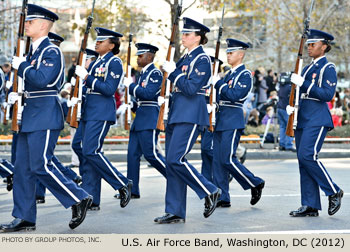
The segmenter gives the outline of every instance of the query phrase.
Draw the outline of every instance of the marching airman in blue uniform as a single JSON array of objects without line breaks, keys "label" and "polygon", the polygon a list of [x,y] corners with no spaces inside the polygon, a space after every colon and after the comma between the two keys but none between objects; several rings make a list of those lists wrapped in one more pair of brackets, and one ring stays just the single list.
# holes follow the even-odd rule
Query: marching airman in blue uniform
[{"label": "marching airman in blue uniform", "polygon": [[186,210],[187,184],[196,192],[200,199],[205,198],[205,202],[204,217],[208,217],[214,212],[218,198],[220,197],[221,191],[194,168],[187,160],[185,156],[189,153],[197,139],[199,132],[209,125],[209,117],[205,97],[206,89],[209,85],[209,80],[211,76],[212,70],[210,58],[204,51],[202,45],[208,41],[205,35],[211,29],[187,17],[183,18],[184,24],[182,39],[183,45],[188,49],[188,53],[176,63],[167,61],[163,66],[164,70],[170,74],[168,78],[173,84],[174,88],[171,101],[167,126],[166,127],[166,168],[167,176],[166,199],[165,215],[157,218],[154,221],[161,224],[166,223],[185,222]]},{"label": "marching airman in blue uniform", "polygon": [[252,196],[250,203],[253,205],[259,201],[264,184],[264,180],[256,176],[240,163],[236,155],[236,150],[245,126],[243,110],[243,104],[253,86],[251,72],[242,64],[245,54],[245,50],[250,46],[242,41],[232,39],[227,39],[228,48],[227,49],[227,59],[232,68],[221,81],[218,76],[213,76],[213,81],[217,90],[217,101],[219,108],[216,114],[216,123],[214,133],[213,147],[214,151],[213,164],[214,183],[223,190],[218,206],[226,207],[230,207],[229,182],[229,175],[230,173],[245,190],[251,189]]},{"label": "marching airman in blue uniform", "polygon": [[[80,176],[77,175],[73,170],[68,167],[66,167],[60,162],[58,158],[54,155],[52,158],[52,163],[55,167],[57,169],[61,171],[64,176],[78,184],[81,180]],[[38,179],[36,187],[36,203],[39,204],[45,203],[45,194],[46,188]],[[64,40],[62,37],[57,34],[50,32],[48,34],[49,41],[59,47],[60,45]],[[61,83],[61,87],[62,85],[64,83]]]},{"label": "marching airman in blue uniform", "polygon": [[82,137],[83,171],[84,169],[82,187],[94,196],[99,197],[101,182],[101,178],[105,179],[115,190],[119,190],[121,197],[120,206],[124,207],[130,202],[132,183],[115,168],[104,155],[102,152],[103,143],[111,125],[115,123],[116,119],[116,107],[114,95],[123,76],[122,61],[115,55],[119,53],[120,42],[119,38],[122,37],[122,34],[103,28],[95,28],[97,34],[95,50],[99,53],[98,59],[91,63],[88,70],[81,66],[77,65],[75,71],[76,75],[83,79],[87,89],[85,102],[80,123],[82,128]]},{"label": "marching airman in blue uniform", "polygon": [[[36,180],[39,179],[66,208],[72,207],[72,219],[69,224],[71,229],[76,228],[85,219],[87,208],[92,202],[91,196],[72,181],[63,176],[52,164],[52,158],[54,150],[60,131],[63,127],[63,115],[57,94],[64,77],[64,56],[58,47],[50,43],[47,35],[52,26],[54,21],[58,20],[58,16],[54,13],[37,5],[29,4],[25,25],[25,29],[27,36],[31,37],[33,42],[28,57],[13,57],[12,64],[13,68],[18,70],[18,76],[23,79],[25,95],[24,106],[20,128],[14,173],[14,181],[13,192],[14,206],[12,214],[15,218],[10,224],[4,224],[0,226],[0,232],[13,232],[21,230],[35,230],[36,214],[35,191]],[[18,100],[18,93],[9,93],[9,103],[13,103]]]},{"label": "marching airman in blue uniform", "polygon": [[137,43],[136,46],[138,50],[136,54],[138,56],[137,61],[138,66],[143,68],[135,84],[133,82],[131,77],[124,80],[124,85],[128,86],[130,95],[136,98],[137,103],[136,116],[131,126],[129,139],[127,159],[128,163],[127,173],[127,177],[133,181],[132,193],[131,198],[140,198],[139,182],[140,164],[140,159],[142,154],[144,155],[145,159],[165,177],[166,177],[166,171],[165,158],[161,155],[157,149],[157,144],[159,131],[156,129],[159,111],[159,108],[157,99],[159,95],[163,76],[159,69],[157,69],[153,63],[154,58],[158,48],[152,45],[143,43]]},{"label": "marching airman in blue uniform", "polygon": [[[333,215],[338,211],[341,205],[341,199],[343,196],[343,192],[332,180],[323,164],[319,161],[318,156],[325,138],[328,131],[334,128],[332,119],[327,102],[331,101],[335,94],[337,82],[337,77],[335,65],[327,60],[325,53],[331,50],[330,42],[335,38],[330,34],[319,30],[311,29],[308,38],[306,42],[308,47],[308,55],[313,59],[311,63],[303,69],[301,75],[293,74],[290,81],[300,87],[300,101],[297,122],[297,127],[295,131],[295,137],[299,166],[301,189],[301,206],[298,210],[289,212],[292,217],[318,216],[318,210],[321,210],[320,194],[319,187],[323,190],[329,200],[328,214]],[[286,110],[288,114],[293,113],[294,109],[288,105]]]}]

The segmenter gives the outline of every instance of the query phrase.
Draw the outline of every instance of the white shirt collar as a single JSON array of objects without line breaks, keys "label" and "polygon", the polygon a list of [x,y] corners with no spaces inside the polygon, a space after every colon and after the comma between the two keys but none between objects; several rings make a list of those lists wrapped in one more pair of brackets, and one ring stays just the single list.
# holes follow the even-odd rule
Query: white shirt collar
[{"label": "white shirt collar", "polygon": [[104,58],[108,53],[109,52],[105,53],[104,55],[98,57],[98,60],[100,60]]},{"label": "white shirt collar", "polygon": [[318,58],[312,60],[314,61],[311,61],[315,64],[321,59],[327,57],[325,55]]},{"label": "white shirt collar", "polygon": [[142,73],[146,72],[146,70],[154,63],[152,62],[148,64],[144,67],[143,66]]},{"label": "white shirt collar", "polygon": [[202,45],[198,45],[198,46],[194,48],[190,51],[188,51],[187,55],[188,53],[188,55],[199,47],[203,46]]},{"label": "white shirt collar", "polygon": [[41,42],[47,38],[48,38],[48,36],[44,36],[42,37],[41,37],[32,43],[32,54],[34,54],[34,53],[41,43]]},{"label": "white shirt collar", "polygon": [[242,63],[238,65],[233,68],[231,68],[231,73],[232,73],[236,70],[241,66],[245,64]]}]

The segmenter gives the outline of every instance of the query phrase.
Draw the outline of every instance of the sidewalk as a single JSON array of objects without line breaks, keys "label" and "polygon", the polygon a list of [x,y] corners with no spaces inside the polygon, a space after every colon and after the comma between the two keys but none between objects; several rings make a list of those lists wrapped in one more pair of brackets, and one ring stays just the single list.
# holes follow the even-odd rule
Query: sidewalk
[{"label": "sidewalk", "polygon": [[[260,148],[259,144],[255,143],[256,144],[242,144],[248,149],[247,155],[247,159],[257,160],[260,159],[296,159],[296,153],[288,151],[279,151],[278,149],[274,149],[274,144],[265,144],[263,149]],[[319,155],[320,158],[350,158],[350,144],[330,143],[325,143]],[[104,144],[104,152],[108,159],[112,162],[127,162],[127,144]],[[55,153],[61,162],[67,163],[71,163],[71,154],[69,145],[57,145]],[[187,156],[187,159],[196,160],[201,160],[200,149],[200,144],[197,143],[192,150]],[[10,160],[10,145],[4,145],[0,147],[0,158],[2,158]],[[164,151],[164,144],[162,144],[163,149]]]}]

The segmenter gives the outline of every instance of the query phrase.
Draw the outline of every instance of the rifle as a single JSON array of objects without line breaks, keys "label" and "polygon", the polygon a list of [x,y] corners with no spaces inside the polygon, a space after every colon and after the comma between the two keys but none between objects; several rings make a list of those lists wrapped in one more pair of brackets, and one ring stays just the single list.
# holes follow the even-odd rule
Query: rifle
[{"label": "rifle", "polygon": [[[18,76],[18,71],[19,70],[15,69],[13,75],[14,75],[13,82],[13,92],[14,92],[18,93],[18,99],[13,105],[12,121],[11,130],[15,132],[19,132],[19,125],[21,124],[23,107],[22,100],[23,89],[23,85],[22,78]],[[23,0],[22,5],[22,6],[19,25],[17,42],[16,51],[16,56],[19,57],[23,57],[24,55],[24,51],[25,47],[24,42],[24,27],[26,12],[27,4],[27,0]]]},{"label": "rifle", "polygon": [[[125,94],[124,98],[125,100],[125,104],[127,104],[127,108],[125,112],[124,125],[125,130],[129,130],[130,129],[131,119],[131,106],[130,96],[128,93],[128,89],[129,88],[125,87]],[[130,77],[131,75],[131,67],[130,62],[131,52],[131,48],[132,38],[133,34],[131,32],[129,35],[128,49],[127,56],[127,60],[126,77]]]},{"label": "rifle", "polygon": [[[297,121],[299,105],[299,94],[300,88],[293,83],[292,83],[290,95],[289,100],[289,106],[291,106],[295,108],[294,113],[293,113],[289,116],[288,123],[286,129],[286,135],[292,137],[294,136],[294,130],[296,129],[297,125]],[[311,14],[313,8],[314,2],[314,0],[312,0],[308,15],[304,22],[304,29],[300,42],[297,59],[294,71],[294,73],[299,74],[301,73],[303,60],[302,58],[304,46],[306,40],[309,33],[309,26]]]},{"label": "rifle", "polygon": [[[168,119],[169,101],[170,91],[170,80],[167,79],[169,73],[165,72],[164,73],[161,88],[160,96],[164,97],[164,102],[161,106],[159,112],[157,124],[157,129],[161,131],[165,131],[165,127]],[[175,18],[173,23],[171,36],[170,40],[167,54],[166,61],[172,61],[174,57],[175,49],[175,34],[177,31],[177,29],[182,10],[182,0],[180,0],[180,2],[177,7]]]},{"label": "rifle", "polygon": [[[76,80],[74,88],[73,97],[74,97],[78,98],[78,102],[73,107],[72,106],[68,112],[68,114],[70,114],[69,122],[71,127],[76,128],[78,128],[78,122],[80,121],[81,117],[82,94],[82,88],[83,80],[77,76],[76,75]],[[94,0],[92,6],[92,10],[90,15],[88,18],[87,24],[79,53],[78,59],[78,63],[80,66],[85,67],[86,55],[85,51],[86,49],[89,32],[92,25],[94,8],[95,4],[95,0]]]},{"label": "rifle", "polygon": [[[222,34],[223,28],[224,12],[225,8],[225,4],[224,4],[222,12],[221,25],[220,23],[217,41],[216,45],[215,56],[213,71],[213,76],[215,76],[218,74],[219,64],[219,59],[220,41]],[[212,132],[214,131],[214,128],[216,120],[215,115],[215,111],[211,111],[210,115],[209,116],[209,131]],[[212,84],[212,86],[210,91],[209,102],[211,106],[216,103],[216,90],[214,87],[214,83],[210,83]]]},{"label": "rifle", "polygon": [[[4,109],[4,113],[3,124],[6,125],[7,125],[8,121],[10,118],[10,109],[11,105],[9,104],[8,103]],[[9,75],[9,80],[11,83],[11,87],[13,84],[13,80],[14,76],[13,72],[10,72]],[[6,90],[5,99],[6,104],[8,101],[8,99],[9,89]]]}]

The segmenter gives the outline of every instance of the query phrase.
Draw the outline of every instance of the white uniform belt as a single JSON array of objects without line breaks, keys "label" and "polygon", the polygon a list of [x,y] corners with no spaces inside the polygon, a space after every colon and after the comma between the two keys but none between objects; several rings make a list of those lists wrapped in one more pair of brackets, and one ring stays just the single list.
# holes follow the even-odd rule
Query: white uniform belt
[{"label": "white uniform belt", "polygon": [[[197,92],[197,95],[202,95],[206,96],[206,91],[204,90],[199,90],[201,91]],[[175,86],[174,92],[179,93],[183,92],[180,90],[176,87]]]},{"label": "white uniform belt", "polygon": [[51,91],[33,91],[31,92],[25,91],[23,94],[25,98],[38,98],[42,97],[57,96],[58,94],[58,92],[53,90]]},{"label": "white uniform belt", "polygon": [[302,93],[301,95],[301,99],[305,99],[309,100],[320,101],[319,99],[315,98],[308,97],[308,94],[306,93]]},{"label": "white uniform belt", "polygon": [[244,104],[235,102],[227,101],[220,100],[219,103],[220,106],[235,107],[241,108],[244,106],[242,105]]},{"label": "white uniform belt", "polygon": [[158,107],[158,102],[154,101],[138,101],[138,106],[153,106]]},{"label": "white uniform belt", "polygon": [[93,91],[89,88],[88,88],[86,93],[89,94],[102,95],[101,93],[95,92]]}]

